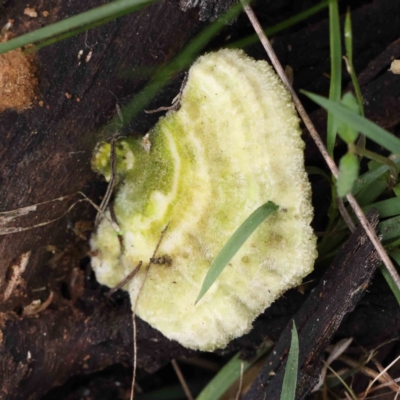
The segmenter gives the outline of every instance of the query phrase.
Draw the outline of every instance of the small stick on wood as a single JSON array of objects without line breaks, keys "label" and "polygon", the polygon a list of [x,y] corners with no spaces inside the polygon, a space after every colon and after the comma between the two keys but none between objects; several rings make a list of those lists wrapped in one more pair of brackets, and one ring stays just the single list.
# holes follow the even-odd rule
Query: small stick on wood
[{"label": "small stick on wood", "polygon": [[122,288],[129,282],[130,282],[137,273],[141,267],[142,266],[142,262],[141,260],[132,272],[131,272],[121,281],[105,295],[108,297],[112,296],[116,291]]},{"label": "small stick on wood", "polygon": [[[110,146],[110,158],[111,174],[109,183],[104,197],[99,207],[100,211],[96,216],[95,223],[95,227],[97,227],[99,223],[101,218],[104,214],[104,212],[108,205],[111,197],[113,193],[116,180],[116,151],[115,149],[116,145],[116,141],[123,137],[118,129],[116,135],[111,139]],[[116,104],[116,110],[121,122],[121,127],[123,124],[123,116],[120,108],[118,104]],[[117,221],[113,219],[113,222],[118,226]]]},{"label": "small stick on wood", "polygon": [[186,85],[188,78],[188,74],[186,73],[181,85],[179,92],[174,98],[172,102],[171,106],[163,106],[153,110],[145,110],[146,115],[147,114],[151,114],[159,112],[173,110],[177,110],[179,109],[183,91]]},{"label": "small stick on wood", "polygon": [[136,378],[137,360],[137,344],[136,339],[137,335],[136,328],[136,310],[139,296],[142,290],[148,274],[151,265],[153,264],[152,259],[154,259],[164,236],[169,226],[169,222],[161,233],[159,240],[156,246],[152,256],[146,268],[144,277],[136,298],[132,313],[133,333],[134,360],[133,361],[133,374],[131,390],[130,400],[134,400],[134,390]]},{"label": "small stick on wood", "polygon": [[184,391],[186,396],[188,400],[192,400],[194,399],[192,395],[184,377],[176,360],[172,358],[171,363],[178,378]]},{"label": "small stick on wood", "polygon": [[[279,76],[291,95],[296,108],[305,125],[332,173],[336,179],[338,175],[338,169],[334,161],[329,155],[326,148],[306,111],[293,88],[290,84],[286,75],[280,63],[254,12],[251,7],[247,4],[247,0],[241,0],[244,9],[251,23]],[[356,200],[352,193],[346,196],[349,203],[374,246],[399,290],[400,288],[400,276],[385,250],[378,237]]]},{"label": "small stick on wood", "polygon": [[349,214],[346,208],[342,199],[343,198],[337,197],[337,203],[339,211],[343,219],[352,233],[356,230],[356,227]]},{"label": "small stick on wood", "polygon": [[110,154],[111,174],[109,183],[108,184],[106,192],[99,207],[100,209],[96,216],[95,223],[95,227],[97,227],[100,221],[102,216],[110,201],[111,196],[113,192],[116,180],[116,155],[115,146],[117,137],[111,139],[110,147],[111,145]]}]

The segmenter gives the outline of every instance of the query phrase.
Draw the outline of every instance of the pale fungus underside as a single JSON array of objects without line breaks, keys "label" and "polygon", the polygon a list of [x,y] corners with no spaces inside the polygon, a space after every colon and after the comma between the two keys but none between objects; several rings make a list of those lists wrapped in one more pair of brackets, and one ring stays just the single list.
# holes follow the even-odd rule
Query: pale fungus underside
[{"label": "pale fungus underside", "polygon": [[[161,119],[150,133],[151,148],[146,150],[141,140],[125,139],[117,143],[117,167],[119,185],[114,204],[115,215],[123,236],[122,242],[108,220],[104,217],[91,240],[93,268],[100,283],[113,287],[131,272],[141,260],[143,265],[138,274],[126,286],[134,305],[137,299],[137,315],[164,334],[190,348],[210,351],[225,347],[229,341],[249,331],[255,318],[286,290],[299,284],[304,276],[311,272],[316,256],[315,239],[310,224],[313,215],[310,186],[304,168],[303,147],[298,119],[289,95],[269,65],[263,61],[256,61],[237,50],[221,50],[201,57],[190,68],[188,80],[183,92],[179,111],[171,111]],[[244,244],[199,303],[195,303],[208,268],[228,239],[252,212],[268,200],[280,206],[279,210],[265,220]],[[95,169],[110,178],[110,144],[103,144],[95,154],[93,164]],[[157,253],[160,262],[152,265],[138,298],[138,293],[145,275],[145,269],[167,224],[169,224]]]}]

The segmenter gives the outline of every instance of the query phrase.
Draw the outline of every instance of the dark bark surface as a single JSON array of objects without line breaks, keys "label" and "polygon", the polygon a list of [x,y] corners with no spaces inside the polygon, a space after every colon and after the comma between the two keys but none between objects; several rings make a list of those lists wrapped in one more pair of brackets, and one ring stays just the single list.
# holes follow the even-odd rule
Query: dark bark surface
[{"label": "dark bark surface", "polygon": [[[82,191],[97,202],[105,187],[90,169],[90,158],[96,143],[112,135],[119,126],[105,126],[115,114],[115,103],[126,104],[143,88],[149,72],[173,59],[196,34],[207,25],[198,18],[214,19],[230,1],[185,1],[186,11],[182,12],[178,1],[163,1],[83,34],[37,51],[34,56],[39,84],[36,99],[30,109],[24,112],[5,111],[0,116],[0,211],[11,210]],[[79,203],[72,213],[52,224],[39,228],[0,237],[0,291],[3,295],[0,304],[0,399],[38,399],[51,388],[62,384],[71,376],[97,371],[118,363],[130,364],[132,359],[132,338],[130,309],[127,298],[123,296],[114,303],[107,300],[91,274],[87,259],[86,226],[94,217],[94,210],[86,203]],[[391,60],[400,56],[400,3],[388,0],[370,2],[352,1],[355,63],[364,97],[367,117],[395,133],[400,119],[400,79],[388,71]],[[295,88],[327,94],[329,82],[329,40],[326,10],[274,39],[274,46],[281,61],[293,67]],[[339,337],[353,336],[365,346],[373,346],[396,336],[400,327],[400,313],[393,296],[381,278],[377,276],[363,302],[339,328]],[[29,4],[39,12],[36,19],[22,14],[26,5],[10,0],[2,6],[1,25],[11,18],[15,20],[13,32],[18,35],[101,4],[101,1],[34,1]],[[257,319],[252,332],[230,344],[226,352],[241,350],[251,352],[267,336],[275,340],[307,297],[292,290]],[[138,366],[151,374],[172,358],[193,353],[164,338],[145,323],[138,321]],[[296,2],[295,6],[284,0],[257,2],[255,9],[264,26],[271,26],[308,7],[310,2]],[[30,226],[62,215],[79,196],[48,204],[13,223],[19,226]],[[241,16],[214,40],[208,50],[225,45],[227,37],[232,42],[252,32],[246,19]],[[125,134],[143,134],[154,124],[159,116],[141,113],[124,127]],[[28,264],[18,284],[6,300],[4,294],[22,254],[31,252]],[[149,108],[167,105],[179,90],[180,76],[153,101]],[[51,294],[53,300],[44,311],[27,317],[22,311],[34,300],[47,300]],[[305,134],[307,164],[323,166],[313,144]],[[323,136],[326,119],[325,114],[306,101],[313,119]],[[316,201],[316,221],[321,220],[328,194],[322,193]],[[260,46],[256,43],[245,50],[255,58],[266,58]],[[42,11],[49,11],[49,16],[43,18]],[[345,84],[350,82],[344,71]]]},{"label": "dark bark surface", "polygon": [[[353,311],[356,305],[365,292],[377,267],[380,263],[380,259],[362,227],[359,227],[352,235],[344,246],[338,253],[334,261],[302,306],[293,318],[298,332],[299,340],[299,369],[296,395],[296,399],[304,399],[318,382],[325,350],[343,319],[349,312]],[[265,398],[272,400],[280,400],[283,380],[286,369],[286,363],[291,341],[293,324],[289,322],[271,353],[266,360],[261,372],[244,399],[249,400],[261,400]],[[376,227],[378,220],[378,215],[371,212],[369,218],[372,225]]]}]

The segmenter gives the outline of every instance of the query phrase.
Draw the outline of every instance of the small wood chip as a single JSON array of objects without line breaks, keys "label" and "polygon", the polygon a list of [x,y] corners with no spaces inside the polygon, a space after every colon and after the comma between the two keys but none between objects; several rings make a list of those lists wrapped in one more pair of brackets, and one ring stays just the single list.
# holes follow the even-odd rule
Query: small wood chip
[{"label": "small wood chip", "polygon": [[28,7],[24,9],[24,15],[26,15],[32,18],[36,18],[38,14],[37,13],[35,9],[36,8],[32,8]]},{"label": "small wood chip", "polygon": [[400,60],[394,60],[391,64],[391,66],[389,70],[394,74],[400,74]]}]

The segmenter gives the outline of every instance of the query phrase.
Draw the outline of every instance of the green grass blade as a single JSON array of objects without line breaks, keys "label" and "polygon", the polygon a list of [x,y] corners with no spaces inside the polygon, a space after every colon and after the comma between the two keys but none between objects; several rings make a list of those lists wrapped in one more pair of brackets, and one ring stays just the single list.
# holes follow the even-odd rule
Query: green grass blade
[{"label": "green grass blade", "polygon": [[396,216],[380,223],[379,225],[379,229],[382,235],[382,237],[383,241],[387,241],[400,237],[400,216]]},{"label": "green grass blade", "polygon": [[[372,170],[365,173],[358,178],[353,188],[353,194],[356,196],[361,192],[369,187],[373,183],[378,179],[382,177],[390,168],[386,165],[381,165],[377,168]],[[396,156],[390,159],[397,165],[400,165],[400,156]]]},{"label": "green grass blade", "polygon": [[293,320],[292,336],[290,350],[288,356],[282,388],[280,400],[294,400],[295,398],[297,382],[298,367],[299,351],[299,346],[298,335],[295,323]]},{"label": "green grass blade", "polygon": [[355,394],[353,390],[349,387],[340,375],[335,372],[337,371],[333,370],[328,364],[328,368],[336,377],[345,388],[350,395],[353,400],[357,400],[358,398]]},{"label": "green grass blade", "polygon": [[79,30],[86,26],[106,19],[107,21],[126,14],[153,3],[156,0],[121,0],[117,1],[114,1],[79,14],[26,34],[19,36],[4,43],[0,43],[0,54],[33,43],[37,43],[43,40],[49,39],[55,36],[65,34],[69,31]]},{"label": "green grass blade", "polygon": [[322,177],[330,183],[331,182],[331,178],[330,177],[325,171],[320,168],[313,166],[306,166],[305,168],[306,172],[309,176],[312,175],[318,175]]},{"label": "green grass blade", "polygon": [[352,32],[351,15],[350,10],[348,7],[345,18],[344,33],[344,37],[346,53],[349,61],[352,62],[353,55],[352,38]]},{"label": "green grass blade", "polygon": [[[162,87],[176,74],[183,69],[191,65],[201,51],[212,39],[218,32],[226,26],[226,23],[236,17],[243,9],[240,2],[207,27],[193,39],[188,44],[179,54],[176,58],[167,65],[158,71],[144,89],[137,93],[131,102],[121,110],[123,116],[124,124],[128,124],[153,98]],[[115,128],[120,122],[119,116],[115,115],[104,130],[107,134],[111,136],[115,134]],[[108,139],[105,136],[103,140]]]},{"label": "green grass blade", "polygon": [[207,385],[196,398],[196,400],[217,400],[229,389],[232,384],[240,378],[241,370],[241,365],[243,362],[243,373],[264,355],[272,348],[273,344],[272,341],[262,346],[257,352],[255,357],[249,361],[240,360],[240,353],[237,353],[215,376]]},{"label": "green grass blade", "polygon": [[[361,191],[356,197],[356,198],[358,202],[361,207],[367,206],[372,203],[376,201],[376,200],[387,188],[387,183],[386,181],[382,179],[378,179],[371,185],[367,188]],[[354,194],[354,187],[352,193]]]},{"label": "green grass blade", "polygon": [[[398,287],[394,281],[392,277],[384,265],[380,266],[380,270],[390,288],[394,295],[399,305],[400,305],[400,291]],[[390,250],[389,255],[393,258],[397,265],[400,265],[400,252],[398,251],[391,251]]]},{"label": "green grass blade", "polygon": [[[109,17],[102,19],[96,21],[80,27],[75,29],[70,30],[64,33],[40,41],[36,45],[32,50],[35,51],[39,50],[45,47],[67,39],[71,37],[76,36],[81,33],[102,25],[104,25],[110,22],[131,12],[137,11],[141,7],[135,7],[130,10],[124,10],[118,13],[111,14]],[[26,50],[30,52],[30,49]]]},{"label": "green grass blade", "polygon": [[398,184],[393,187],[393,191],[397,197],[400,197],[400,184]]},{"label": "green grass blade", "polygon": [[346,53],[347,58],[346,59],[347,69],[350,75],[356,96],[360,111],[361,115],[364,116],[364,109],[362,96],[361,91],[356,74],[354,69],[353,60],[353,43],[352,45],[353,40],[351,18],[351,14],[348,8],[345,19],[344,33]]},{"label": "green grass blade", "polygon": [[254,211],[242,224],[234,233],[227,242],[212,263],[205,277],[199,294],[196,300],[196,304],[200,300],[209,289],[233,257],[259,225],[269,216],[277,210],[280,207],[270,201],[269,201]]},{"label": "green grass blade", "polygon": [[[338,0],[329,0],[329,23],[330,45],[331,71],[331,75],[329,95],[329,99],[334,102],[340,101],[341,95],[341,82],[342,78],[341,69],[342,57],[341,40],[339,16],[338,4]],[[337,124],[334,116],[329,111],[328,115],[327,128],[327,148],[328,152],[332,157],[336,139],[337,129]]]},{"label": "green grass blade", "polygon": [[363,211],[367,214],[372,208],[376,208],[379,213],[380,218],[385,218],[392,217],[398,215],[400,215],[400,199],[399,197],[395,197],[371,204],[370,204],[365,207],[363,207]]},{"label": "green grass blade", "polygon": [[362,133],[367,137],[388,150],[396,154],[400,154],[400,140],[392,134],[372,122],[361,116],[354,113],[342,105],[329,100],[323,97],[306,91],[301,92],[332,114],[341,121],[351,126],[355,129]]},{"label": "green grass blade", "polygon": [[[327,7],[329,3],[329,0],[325,0],[320,3],[301,12],[289,18],[284,21],[264,30],[267,37],[270,37],[303,21]],[[258,34],[254,34],[245,38],[228,44],[227,48],[242,48],[259,42]]]}]

